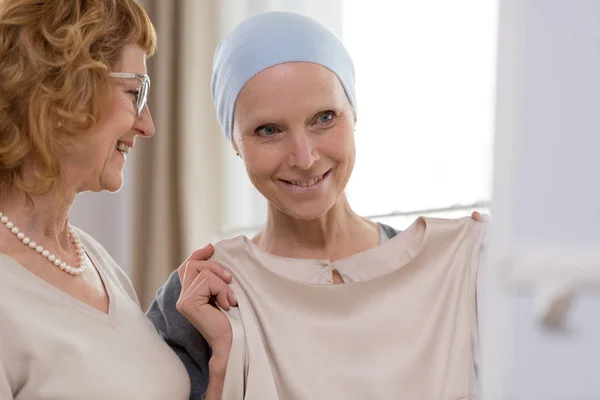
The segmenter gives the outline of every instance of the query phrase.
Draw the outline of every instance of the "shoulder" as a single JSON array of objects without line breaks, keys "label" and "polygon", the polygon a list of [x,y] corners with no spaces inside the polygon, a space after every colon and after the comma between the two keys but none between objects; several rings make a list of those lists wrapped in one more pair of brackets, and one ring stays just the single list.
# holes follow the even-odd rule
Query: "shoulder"
[{"label": "shoulder", "polygon": [[251,241],[248,237],[242,235],[231,238],[224,239],[217,241],[214,245],[215,251],[223,252],[231,250],[246,248]]},{"label": "shoulder", "polygon": [[245,262],[250,253],[256,252],[256,245],[253,244],[251,239],[245,236],[239,236],[231,238],[218,241],[214,245],[214,252],[210,259],[219,263],[228,268],[236,268],[240,264],[245,264]]},{"label": "shoulder", "polygon": [[[476,221],[470,217],[453,218],[418,217],[417,221],[421,220],[425,223],[429,234],[440,235],[446,235],[450,237],[460,235],[466,238],[469,237],[483,245],[487,226],[486,223]],[[378,223],[381,229],[386,235],[390,239],[402,232],[402,231],[383,223]]]},{"label": "shoulder", "polygon": [[401,231],[394,228],[386,224],[382,223],[377,223],[386,235],[388,239],[391,239],[401,232]]},{"label": "shoulder", "polygon": [[476,221],[470,217],[452,218],[419,217],[424,221],[427,227],[428,234],[433,235],[447,237],[453,237],[478,242],[482,241],[486,228],[486,223]]}]

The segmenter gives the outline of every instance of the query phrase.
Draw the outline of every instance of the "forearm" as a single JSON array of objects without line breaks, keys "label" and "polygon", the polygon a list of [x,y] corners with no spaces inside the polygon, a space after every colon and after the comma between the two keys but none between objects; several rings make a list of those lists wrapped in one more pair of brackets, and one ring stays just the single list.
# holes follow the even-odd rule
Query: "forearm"
[{"label": "forearm", "polygon": [[205,400],[222,400],[222,395],[224,382],[227,363],[228,355],[219,355],[213,354],[209,362],[209,379],[207,391],[204,397]]}]

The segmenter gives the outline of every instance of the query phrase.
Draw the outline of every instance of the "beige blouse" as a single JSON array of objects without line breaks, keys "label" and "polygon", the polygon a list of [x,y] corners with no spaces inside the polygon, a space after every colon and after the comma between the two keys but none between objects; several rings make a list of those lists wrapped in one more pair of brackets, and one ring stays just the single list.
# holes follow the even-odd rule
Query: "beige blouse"
[{"label": "beige blouse", "polygon": [[[233,342],[225,378],[223,398],[228,400],[323,399],[331,400],[372,399],[448,400],[469,399],[475,394],[472,332],[476,330],[476,279],[484,225],[469,218],[451,220],[420,218],[408,229],[377,247],[338,261],[281,258],[264,252],[243,236],[217,243],[213,258],[228,268],[234,277],[232,287],[240,305],[226,313],[233,328]],[[332,284],[332,271],[338,269],[346,284]]]}]

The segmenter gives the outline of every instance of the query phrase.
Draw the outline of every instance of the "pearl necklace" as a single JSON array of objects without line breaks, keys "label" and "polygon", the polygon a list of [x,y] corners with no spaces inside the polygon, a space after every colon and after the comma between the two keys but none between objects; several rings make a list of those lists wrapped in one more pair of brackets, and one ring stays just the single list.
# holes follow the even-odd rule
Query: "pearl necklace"
[{"label": "pearl necklace", "polygon": [[45,249],[40,245],[33,241],[28,237],[12,222],[0,211],[0,222],[6,226],[23,244],[35,251],[50,262],[65,272],[73,276],[77,276],[84,272],[87,268],[85,249],[84,248],[76,234],[70,226],[68,229],[69,239],[76,250],[78,257],[78,263],[77,267],[73,267],[61,260],[54,254]]}]

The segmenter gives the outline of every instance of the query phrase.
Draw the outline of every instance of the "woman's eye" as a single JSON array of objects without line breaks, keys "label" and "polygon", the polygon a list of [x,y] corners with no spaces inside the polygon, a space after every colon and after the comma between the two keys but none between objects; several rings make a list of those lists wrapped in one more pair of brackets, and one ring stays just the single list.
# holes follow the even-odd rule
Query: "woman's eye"
[{"label": "woman's eye", "polygon": [[264,126],[257,129],[256,132],[265,136],[271,136],[277,133],[277,129],[273,126]]},{"label": "woman's eye", "polygon": [[133,89],[126,92],[136,97],[139,95],[139,89]]},{"label": "woman's eye", "polygon": [[328,111],[326,112],[321,114],[318,118],[318,122],[326,124],[330,122],[334,119],[335,115],[336,114],[332,111]]}]

